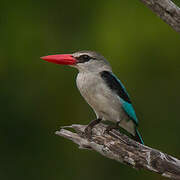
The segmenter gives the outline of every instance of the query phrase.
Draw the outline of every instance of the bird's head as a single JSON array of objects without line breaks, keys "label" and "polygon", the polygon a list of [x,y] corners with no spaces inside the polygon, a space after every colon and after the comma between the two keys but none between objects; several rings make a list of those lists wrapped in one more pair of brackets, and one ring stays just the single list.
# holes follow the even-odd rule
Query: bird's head
[{"label": "bird's head", "polygon": [[72,54],[62,54],[50,55],[42,57],[40,58],[46,61],[58,64],[67,65],[77,68],[80,72],[94,72],[104,70],[111,70],[111,68],[109,64],[103,56],[93,51],[79,51]]}]

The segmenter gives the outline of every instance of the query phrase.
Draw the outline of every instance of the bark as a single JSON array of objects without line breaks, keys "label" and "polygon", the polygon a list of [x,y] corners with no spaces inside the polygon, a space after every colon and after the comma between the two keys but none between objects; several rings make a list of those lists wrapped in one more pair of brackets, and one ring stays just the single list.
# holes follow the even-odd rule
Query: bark
[{"label": "bark", "polygon": [[164,21],[168,24],[176,31],[180,33],[180,8],[174,4],[171,0],[139,0],[142,2],[148,7]]},{"label": "bark", "polygon": [[[79,145],[79,148],[84,149],[88,149],[93,150],[98,152],[102,155],[108,158],[113,159],[127,165],[137,169],[144,169],[152,171],[161,174],[161,175],[176,180],[180,180],[180,160],[176,159],[176,158],[169,155],[160,151],[141,144],[131,139],[127,136],[123,134],[116,130],[113,130],[108,133],[105,132],[107,125],[100,123],[93,128],[92,137],[89,141],[84,134],[85,125],[74,125],[62,127],[56,134],[63,137],[68,139]],[[65,129],[66,128],[70,128],[76,131],[75,132]]]}]

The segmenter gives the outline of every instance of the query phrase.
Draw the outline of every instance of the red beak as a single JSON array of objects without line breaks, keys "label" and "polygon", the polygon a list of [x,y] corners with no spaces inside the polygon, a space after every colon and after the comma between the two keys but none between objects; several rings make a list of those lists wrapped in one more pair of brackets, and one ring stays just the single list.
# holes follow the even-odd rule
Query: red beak
[{"label": "red beak", "polygon": [[77,61],[72,55],[68,54],[59,54],[55,55],[52,55],[40,57],[42,59],[49,62],[57,64],[68,65],[73,65],[77,63]]}]

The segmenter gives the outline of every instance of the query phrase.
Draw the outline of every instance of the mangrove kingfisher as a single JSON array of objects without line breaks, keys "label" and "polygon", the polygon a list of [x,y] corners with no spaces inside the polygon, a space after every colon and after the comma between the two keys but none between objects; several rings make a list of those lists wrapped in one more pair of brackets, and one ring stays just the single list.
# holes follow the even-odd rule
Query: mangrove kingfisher
[{"label": "mangrove kingfisher", "polygon": [[[93,51],[81,51],[71,54],[60,54],[45,56],[40,58],[46,61],[58,64],[67,65],[77,68],[79,72],[76,79],[77,86],[81,94],[94,111],[96,115],[97,119],[91,121],[85,130],[85,134],[89,137],[91,136],[91,132],[93,127],[101,121],[110,121],[115,122],[116,128],[120,126],[132,135],[135,140],[143,144],[143,141],[137,129],[138,121],[135,111],[133,107],[129,96],[125,88],[119,79],[113,74],[112,69],[110,65],[106,59],[101,55]],[[112,125],[107,128],[111,131]]]}]

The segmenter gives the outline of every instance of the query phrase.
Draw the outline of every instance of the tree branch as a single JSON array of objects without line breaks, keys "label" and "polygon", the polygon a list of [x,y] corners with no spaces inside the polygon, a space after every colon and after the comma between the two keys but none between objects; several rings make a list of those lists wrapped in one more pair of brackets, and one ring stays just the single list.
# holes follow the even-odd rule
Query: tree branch
[{"label": "tree branch", "polygon": [[139,0],[142,2],[148,7],[164,21],[168,24],[176,31],[180,33],[180,8],[174,4],[171,0]]},{"label": "tree branch", "polygon": [[[180,160],[177,159],[160,151],[141,144],[131,139],[125,135],[120,133],[119,131],[113,130],[109,132],[109,134],[105,132],[107,125],[100,123],[93,128],[92,140],[88,140],[84,135],[84,130],[86,126],[84,125],[74,125],[62,127],[56,134],[63,137],[68,139],[79,145],[79,148],[83,149],[87,149],[94,150],[98,152],[102,155],[108,158],[113,159],[122,163],[130,166],[137,169],[144,169],[159,173],[163,176],[176,180],[180,180]],[[64,128],[70,128],[76,131],[75,132],[69,131]]]}]

